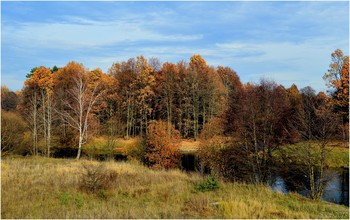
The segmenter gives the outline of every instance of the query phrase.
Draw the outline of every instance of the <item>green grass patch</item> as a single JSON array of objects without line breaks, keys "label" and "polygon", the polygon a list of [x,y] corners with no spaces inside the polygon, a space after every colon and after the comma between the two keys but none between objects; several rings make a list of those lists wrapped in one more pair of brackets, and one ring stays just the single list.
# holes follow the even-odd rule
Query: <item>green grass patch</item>
[{"label": "green grass patch", "polygon": [[[338,168],[345,167],[349,168],[349,151],[348,144],[345,145],[346,146],[345,148],[343,143],[337,142],[330,142],[326,147],[326,166],[330,168]],[[285,155],[302,160],[305,156],[305,152],[303,149],[305,148],[306,142],[302,142],[292,145],[286,145],[281,147],[280,149]],[[315,155],[318,144],[317,142],[311,142],[311,153]],[[276,159],[281,161],[282,163],[281,152],[276,151],[274,155]]]},{"label": "green grass patch", "polygon": [[132,138],[128,140],[121,138],[110,137],[104,136],[98,136],[100,137],[95,137],[91,139],[88,143],[83,146],[82,150],[84,154],[91,158],[108,157],[112,157],[117,154],[121,154],[126,156],[130,159],[140,160],[141,155],[143,151],[143,146],[140,138]]},{"label": "green grass patch", "polygon": [[220,188],[219,183],[215,176],[210,176],[203,180],[201,182],[197,183],[195,187],[195,191],[201,192],[210,191],[216,190]]},{"label": "green grass patch", "polygon": [[328,158],[327,162],[330,167],[336,168],[341,167],[345,167],[349,168],[349,148],[335,147],[330,147],[329,149]]}]

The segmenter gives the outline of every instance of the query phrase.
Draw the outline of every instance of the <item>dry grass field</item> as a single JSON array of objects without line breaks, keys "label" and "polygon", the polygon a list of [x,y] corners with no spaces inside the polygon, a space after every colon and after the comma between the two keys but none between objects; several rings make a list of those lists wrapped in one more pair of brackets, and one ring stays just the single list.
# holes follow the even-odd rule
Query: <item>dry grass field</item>
[{"label": "dry grass field", "polygon": [[2,171],[1,176],[1,218],[135,218],[279,218],[349,218],[348,207],[324,202],[315,202],[292,193],[287,195],[271,191],[268,187],[260,185],[257,186],[237,183],[226,183],[219,181],[220,186],[218,190],[201,192],[195,190],[195,186],[204,181],[199,175],[185,173],[178,170],[168,171],[155,171],[134,163],[117,162],[100,162],[84,160],[43,158],[43,157],[10,157],[2,159],[1,166]]}]

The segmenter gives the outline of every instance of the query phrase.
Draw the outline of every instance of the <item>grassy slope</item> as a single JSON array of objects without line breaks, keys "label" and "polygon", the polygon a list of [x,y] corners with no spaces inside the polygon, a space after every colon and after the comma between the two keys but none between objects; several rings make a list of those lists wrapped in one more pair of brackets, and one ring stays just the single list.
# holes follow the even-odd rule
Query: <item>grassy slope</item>
[{"label": "grassy slope", "polygon": [[[8,218],[344,218],[349,219],[348,207],[324,202],[313,202],[295,194],[285,195],[277,192],[273,192],[267,187],[233,183],[221,183],[220,190],[209,192],[193,192],[194,184],[201,180],[199,176],[186,174],[179,171],[153,171],[139,165],[126,163],[104,162],[107,168],[118,173],[117,180],[103,195],[87,193],[80,191],[78,186],[81,173],[82,163],[93,165],[99,162],[60,159],[37,158],[13,158],[3,159],[1,164],[2,172],[1,176],[2,191],[1,218]],[[219,205],[213,205],[216,201]]]},{"label": "grassy slope", "polygon": [[[332,142],[326,146],[327,150],[326,159],[326,165],[331,168],[334,168],[345,167],[349,168],[349,143],[345,144],[345,148],[343,143],[337,142]],[[289,145],[283,146],[280,148],[287,152],[288,152],[289,155],[293,155],[297,157],[300,157],[297,155],[303,153],[297,149],[302,147],[306,143],[302,142],[301,142],[294,145]],[[311,146],[313,147],[317,146],[317,142],[311,142]]]},{"label": "grassy slope", "polygon": [[[329,166],[334,168],[341,167],[345,167],[349,168],[349,148],[335,147],[330,147],[329,155],[329,161],[328,159]],[[348,144],[347,145],[348,147]]]}]

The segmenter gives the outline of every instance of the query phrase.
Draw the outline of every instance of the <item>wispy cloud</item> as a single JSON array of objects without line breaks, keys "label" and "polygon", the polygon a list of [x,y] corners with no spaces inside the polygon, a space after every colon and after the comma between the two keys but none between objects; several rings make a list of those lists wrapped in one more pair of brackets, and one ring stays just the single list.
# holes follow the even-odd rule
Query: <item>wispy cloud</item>
[{"label": "wispy cloud", "polygon": [[71,22],[55,23],[23,23],[20,25],[7,27],[6,24],[3,28],[3,39],[5,39],[5,43],[20,46],[24,46],[30,48],[43,48],[50,49],[55,48],[64,49],[76,49],[88,47],[99,47],[109,45],[131,42],[143,41],[162,42],[177,42],[198,40],[203,37],[199,34],[195,35],[177,34],[164,34],[151,30],[145,29],[142,22],[132,23],[122,21],[102,22],[76,17],[71,17]]},{"label": "wispy cloud", "polygon": [[[343,49],[344,53],[348,55],[349,35],[349,6],[347,2],[280,2],[275,2],[2,2],[2,71],[3,83],[14,85],[14,82],[24,80],[25,73],[35,66],[42,65],[51,67],[55,65],[63,66],[71,60],[81,62],[89,68],[101,67],[105,72],[115,62],[141,55],[157,57],[164,61],[176,62],[180,60],[188,60],[192,54],[201,54],[209,65],[220,65],[229,66],[237,71],[243,82],[255,81],[262,76],[275,78],[278,82],[287,86],[296,81],[300,87],[308,84],[319,90],[323,89],[322,74],[327,71],[330,60],[330,54],[337,48]],[[14,89],[20,89],[24,83],[19,83]]]},{"label": "wispy cloud", "polygon": [[[233,63],[233,66],[239,67],[236,70],[243,75],[242,79],[245,81],[255,81],[261,77],[271,77],[280,83],[290,86],[293,83],[298,83],[303,87],[308,85],[312,85],[318,90],[323,90],[324,84],[322,77],[327,70],[330,62],[330,54],[337,48],[346,48],[349,42],[345,39],[341,41],[335,39],[331,37],[322,37],[300,43],[290,42],[283,42],[249,43],[237,43],[237,42],[218,44],[216,45],[219,50],[216,54],[235,54],[234,59],[230,58],[227,60],[218,58],[219,62]],[[244,56],[248,54],[252,56]],[[256,74],[260,75],[258,78]]]}]

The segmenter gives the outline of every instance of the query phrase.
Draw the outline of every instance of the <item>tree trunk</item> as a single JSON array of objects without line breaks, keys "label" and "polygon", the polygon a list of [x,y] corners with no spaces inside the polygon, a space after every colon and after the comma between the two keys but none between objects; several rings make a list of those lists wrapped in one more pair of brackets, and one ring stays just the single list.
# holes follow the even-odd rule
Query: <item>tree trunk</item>
[{"label": "tree trunk", "polygon": [[127,98],[127,124],[126,137],[127,141],[130,137],[129,138],[130,129],[130,101],[128,97]]},{"label": "tree trunk", "polygon": [[43,89],[41,89],[41,95],[42,107],[41,105],[42,109],[42,114],[43,126],[44,142],[45,147],[47,150],[47,130],[46,113],[46,96]]},{"label": "tree trunk", "polygon": [[34,96],[32,102],[32,108],[33,128],[33,141],[34,155],[38,155],[38,140],[37,123],[37,96],[36,92],[34,92]]},{"label": "tree trunk", "polygon": [[81,154],[82,142],[83,139],[81,133],[79,136],[79,140],[78,151],[76,159],[80,159]]},{"label": "tree trunk", "polygon": [[51,131],[52,115],[52,104],[51,97],[48,97],[48,101],[47,110],[48,110],[47,115],[47,156],[50,157],[51,141]]}]

